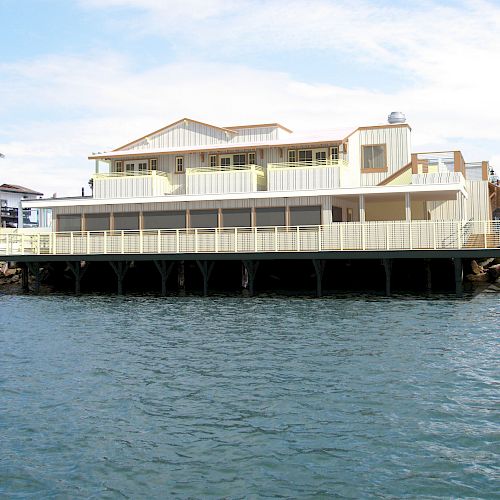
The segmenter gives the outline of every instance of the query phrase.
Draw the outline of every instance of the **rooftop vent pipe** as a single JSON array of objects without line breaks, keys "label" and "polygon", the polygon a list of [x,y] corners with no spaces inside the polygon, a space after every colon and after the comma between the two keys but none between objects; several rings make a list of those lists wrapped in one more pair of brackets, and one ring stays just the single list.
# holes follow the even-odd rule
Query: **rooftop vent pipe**
[{"label": "rooftop vent pipe", "polygon": [[406,118],[404,114],[403,113],[398,111],[394,111],[393,113],[392,111],[388,117],[388,123],[391,124],[395,124],[404,123],[406,122]]}]

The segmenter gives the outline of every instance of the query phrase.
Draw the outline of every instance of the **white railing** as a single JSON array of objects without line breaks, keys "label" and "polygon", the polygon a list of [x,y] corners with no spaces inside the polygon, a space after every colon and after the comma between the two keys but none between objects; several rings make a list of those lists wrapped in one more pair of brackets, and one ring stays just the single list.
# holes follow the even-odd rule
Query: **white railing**
[{"label": "white railing", "polygon": [[392,222],[340,223],[316,226],[228,228],[125,231],[67,232],[38,232],[27,230],[0,230],[0,256],[33,255],[58,255],[135,254],[238,253],[287,252],[356,251],[371,250],[386,251],[409,250],[444,250],[468,248],[479,249],[500,247],[500,221],[390,221]]},{"label": "white railing", "polygon": [[121,198],[160,196],[171,193],[173,189],[169,179],[169,173],[154,170],[101,173],[93,175],[93,198],[98,199]]},{"label": "white railing", "polygon": [[432,173],[412,174],[411,183],[419,185],[440,184],[465,184],[465,179],[461,172],[435,172],[437,173]]},{"label": "white railing", "polygon": [[341,171],[346,169],[348,165],[344,160],[316,160],[318,161],[271,163],[268,164],[268,176],[267,183],[268,191],[287,191],[306,190],[333,189],[341,187]]},{"label": "white railing", "polygon": [[247,193],[265,189],[266,180],[264,171],[261,166],[250,164],[252,165],[227,166],[205,167],[188,168],[186,171],[186,194],[190,195],[211,194],[240,193]]}]

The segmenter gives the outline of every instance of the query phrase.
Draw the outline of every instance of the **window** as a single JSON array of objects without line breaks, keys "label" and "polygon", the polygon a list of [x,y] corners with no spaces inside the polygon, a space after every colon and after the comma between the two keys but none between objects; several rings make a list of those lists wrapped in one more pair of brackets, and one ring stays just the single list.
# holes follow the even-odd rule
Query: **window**
[{"label": "window", "polygon": [[233,165],[236,166],[241,166],[246,164],[246,155],[244,154],[236,154],[238,155],[233,155]]},{"label": "window", "polygon": [[125,168],[126,172],[133,172],[134,170],[134,164],[132,163],[127,163],[126,165],[125,163]]},{"label": "window", "polygon": [[298,153],[299,158],[299,162],[311,162],[312,160],[312,150],[299,150]]},{"label": "window", "polygon": [[78,214],[74,214],[70,215],[57,215],[57,231],[81,231],[81,216]]},{"label": "window", "polygon": [[251,210],[247,208],[242,209],[222,209],[222,223],[223,227],[251,227]]},{"label": "window", "polygon": [[123,172],[123,162],[121,161],[115,161],[115,172]]},{"label": "window", "polygon": [[147,162],[140,162],[138,165],[138,170],[141,172],[147,171]]},{"label": "window", "polygon": [[182,157],[176,157],[176,173],[183,173],[184,171],[184,158]]},{"label": "window", "polygon": [[212,167],[216,167],[217,165],[217,156],[215,155],[210,155],[209,158],[209,166]]},{"label": "window", "polygon": [[250,152],[252,153],[248,153],[248,164],[253,165],[257,164],[256,163],[256,153],[254,152]]},{"label": "window", "polygon": [[213,228],[218,227],[218,210],[190,210],[190,228]]},{"label": "window", "polygon": [[153,170],[157,170],[157,159],[151,159],[150,162],[150,169]]},{"label": "window", "polygon": [[265,207],[261,208],[255,208],[256,218],[256,226],[285,226],[285,207]]},{"label": "window", "polygon": [[139,212],[130,212],[128,213],[114,213],[114,230],[139,230]]},{"label": "window", "polygon": [[321,206],[300,206],[298,207],[290,207],[290,226],[313,225],[321,225]]},{"label": "window", "polygon": [[326,151],[318,151],[316,152],[315,153],[315,157],[316,161],[326,161],[327,154]]},{"label": "window", "polygon": [[109,231],[110,227],[110,216],[107,212],[102,214],[85,214],[85,231]]},{"label": "window", "polygon": [[288,162],[296,162],[296,151],[294,150],[289,150],[288,153]]},{"label": "window", "polygon": [[220,157],[220,166],[224,167],[228,167],[231,166],[231,157]]},{"label": "window", "polygon": [[186,227],[186,211],[162,211],[160,212],[144,212],[143,219],[144,229],[180,229]]},{"label": "window", "polygon": [[379,169],[384,170],[387,168],[386,161],[386,144],[378,144],[376,145],[372,145],[362,146],[362,169]]},{"label": "window", "polygon": [[332,146],[330,149],[330,158],[333,160],[338,160],[339,158],[339,147],[337,146]]}]

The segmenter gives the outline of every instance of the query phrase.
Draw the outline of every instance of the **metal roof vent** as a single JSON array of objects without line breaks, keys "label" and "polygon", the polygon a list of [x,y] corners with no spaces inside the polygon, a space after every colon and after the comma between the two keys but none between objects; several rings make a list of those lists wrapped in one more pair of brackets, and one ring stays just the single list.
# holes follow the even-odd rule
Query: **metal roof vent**
[{"label": "metal roof vent", "polygon": [[395,124],[404,123],[406,122],[406,118],[404,114],[402,112],[394,111],[393,113],[392,111],[388,117],[388,123],[391,124]]}]

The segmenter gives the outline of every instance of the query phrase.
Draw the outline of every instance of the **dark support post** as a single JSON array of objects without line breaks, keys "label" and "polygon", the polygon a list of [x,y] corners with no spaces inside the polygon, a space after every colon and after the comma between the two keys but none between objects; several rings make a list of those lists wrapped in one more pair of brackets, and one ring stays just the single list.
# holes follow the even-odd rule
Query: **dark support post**
[{"label": "dark support post", "polygon": [[27,264],[23,264],[22,267],[22,291],[25,293],[29,293],[29,270]]},{"label": "dark support post", "polygon": [[170,276],[174,264],[173,260],[167,267],[167,263],[165,260],[159,261],[155,260],[154,262],[161,276],[161,292],[164,297],[167,292],[166,284],[169,276]]},{"label": "dark support post", "polygon": [[313,259],[312,262],[315,270],[316,280],[316,289],[317,297],[321,297],[322,295],[322,280],[324,272],[325,266],[325,260],[321,260]]},{"label": "dark support post", "polygon": [[34,276],[34,282],[33,293],[38,294],[40,290],[41,282],[41,275],[42,273],[40,263],[36,262],[29,262],[27,264],[29,271],[30,274]]},{"label": "dark support post", "polygon": [[431,260],[427,258],[425,259],[424,260],[425,271],[426,289],[427,293],[430,293],[432,290],[432,281],[431,264]]},{"label": "dark support post", "polygon": [[199,261],[197,260],[196,262],[201,273],[203,278],[203,292],[204,296],[208,296],[208,282],[214,266],[216,262],[211,262],[209,266],[208,261],[205,261],[207,260]]},{"label": "dark support post", "polygon": [[462,259],[460,258],[454,258],[454,266],[455,286],[456,296],[460,298],[463,296],[463,270]]},{"label": "dark support post", "polygon": [[383,263],[385,272],[385,294],[387,297],[391,296],[391,279],[392,263],[392,259],[383,259]]},{"label": "dark support post", "polygon": [[72,273],[74,277],[75,281],[75,294],[79,296],[81,289],[81,281],[88,267],[88,263],[85,263],[84,267],[82,267],[83,261],[67,261],[67,265],[69,269]]},{"label": "dark support post", "polygon": [[184,261],[180,261],[178,264],[177,273],[178,288],[181,295],[185,293],[185,272]]},{"label": "dark support post", "polygon": [[259,261],[251,261],[246,260],[242,261],[248,275],[248,292],[250,296],[253,296],[254,292],[254,284],[256,275],[259,265]]},{"label": "dark support post", "polygon": [[122,261],[117,261],[115,262],[111,261],[109,262],[117,277],[117,294],[122,296],[123,292],[123,281],[127,272],[129,268],[129,263]]}]

